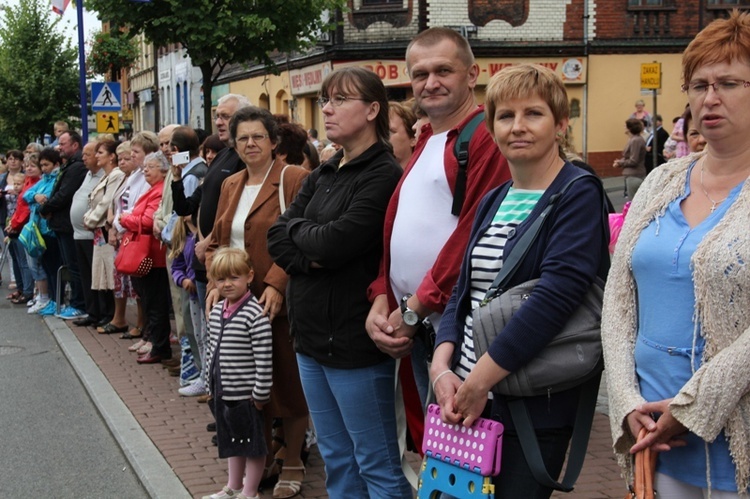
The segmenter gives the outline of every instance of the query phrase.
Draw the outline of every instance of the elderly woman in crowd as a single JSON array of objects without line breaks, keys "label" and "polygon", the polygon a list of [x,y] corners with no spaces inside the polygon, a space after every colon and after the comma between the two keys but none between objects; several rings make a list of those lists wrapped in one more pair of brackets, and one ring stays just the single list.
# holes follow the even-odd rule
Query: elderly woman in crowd
[{"label": "elderly woman in crowd", "polygon": [[[209,269],[216,248],[226,246],[246,249],[255,270],[251,290],[262,305],[271,322],[273,333],[273,384],[269,403],[264,409],[267,443],[271,442],[271,417],[282,418],[287,450],[279,479],[272,496],[277,499],[292,497],[299,493],[305,470],[301,457],[309,415],[296,364],[284,301],[288,278],[284,270],[273,262],[266,246],[266,233],[281,213],[279,197],[280,178],[284,165],[275,155],[279,141],[277,120],[268,111],[250,105],[236,111],[229,124],[229,132],[236,151],[247,168],[226,179],[223,183],[210,243],[206,253],[206,265]],[[284,192],[286,205],[291,204],[308,172],[299,167],[288,167],[284,173]],[[218,299],[218,291],[213,283],[209,283],[207,299],[207,313]],[[269,445],[270,466],[273,457]]]},{"label": "elderly woman in crowd", "polygon": [[642,122],[635,118],[630,118],[625,122],[626,134],[630,137],[624,149],[622,158],[618,159],[613,162],[613,167],[622,169],[622,174],[625,178],[625,195],[632,200],[641,184],[647,173],[645,164],[646,152],[646,143],[641,134],[644,128]]},{"label": "elderly woman in crowd", "polygon": [[148,340],[140,351],[141,355],[137,359],[138,364],[154,364],[172,357],[170,341],[169,305],[165,298],[169,296],[169,283],[166,265],[166,248],[153,235],[154,214],[161,200],[165,176],[171,167],[162,152],[154,152],[145,157],[143,169],[145,180],[151,188],[141,196],[130,213],[122,212],[118,218],[119,224],[128,231],[150,239],[149,257],[153,260],[153,266],[147,274],[141,277],[131,277],[132,282],[141,301],[145,318],[144,335]]},{"label": "elderly woman in crowd", "polygon": [[[126,230],[119,224],[120,214],[130,214],[140,198],[150,187],[145,178],[143,165],[146,155],[159,151],[159,139],[155,133],[148,131],[136,133],[130,142],[130,161],[132,170],[121,187],[121,193],[117,194],[114,206],[112,227],[109,240],[111,245],[119,249],[119,242]],[[139,340],[131,345],[127,350],[137,353],[140,349],[143,354],[150,347],[144,326],[145,322],[142,301],[138,299],[138,313],[139,317],[137,327],[127,333],[123,333],[124,339],[133,338],[139,338]],[[132,287],[132,294],[137,294],[131,278],[116,271],[115,268],[115,289]]]},{"label": "elderly woman in crowd", "polygon": [[[105,174],[89,195],[89,209],[84,215],[83,221],[85,226],[94,233],[92,267],[91,274],[92,288],[108,295],[107,301],[114,305],[114,247],[108,244],[109,228],[108,214],[117,191],[124,181],[126,175],[117,167],[118,161],[116,151],[119,144],[114,141],[105,140],[97,143],[96,158],[99,167]],[[109,334],[127,331],[127,327],[118,329],[111,321],[101,326],[98,330],[101,334]]]},{"label": "elderly woman in crowd", "polygon": [[[115,307],[113,317],[109,324],[97,328],[98,333],[117,332],[122,332],[121,338],[126,339],[142,337],[143,317],[141,303],[133,287],[129,276],[121,273],[114,269],[113,273],[114,287],[114,297]],[[108,224],[108,244],[113,247],[116,256],[121,237],[113,224],[115,217],[127,208],[128,200],[130,191],[128,181],[136,170],[140,171],[133,160],[130,140],[120,144],[116,150],[118,161],[118,168],[125,176],[119,187],[114,194],[107,216]],[[130,330],[125,316],[128,297],[136,300],[138,313],[137,326]]]},{"label": "elderly woman in crowd", "polygon": [[693,122],[691,108],[687,108],[681,117],[681,121],[683,125],[683,133],[690,153],[701,152],[705,149],[707,143],[705,138],[697,127],[697,124]]},{"label": "elderly woman in crowd", "polygon": [[[568,125],[569,109],[567,94],[560,78],[550,70],[537,65],[524,64],[504,69],[491,78],[486,95],[486,122],[509,165],[512,179],[489,193],[479,206],[457,284],[444,313],[437,336],[431,372],[435,392],[444,421],[469,425],[483,413],[505,424],[502,470],[495,480],[495,493],[498,498],[549,497],[553,490],[536,481],[524,456],[514,422],[509,414],[508,397],[495,393],[490,414],[485,413],[490,389],[540,354],[581,304],[586,293],[597,276],[604,278],[608,262],[605,206],[600,181],[565,160],[560,146]],[[515,246],[547,206],[551,198],[572,180],[583,175],[560,198],[505,289],[538,277],[538,284],[480,358],[475,353],[472,315]],[[524,398],[549,475],[555,479],[562,468],[575,419],[580,386],[552,394]]]},{"label": "elderly woman in crowd", "polygon": [[382,228],[386,207],[402,173],[388,142],[388,104],[384,86],[375,73],[354,67],[336,70],[323,81],[319,102],[324,116],[327,137],[343,147],[307,178],[297,198],[268,233],[271,256],[291,276],[288,290],[289,310],[300,374],[326,468],[326,487],[331,497],[365,498],[369,497],[412,498],[412,489],[401,471],[394,406],[394,383],[395,361],[377,348],[364,329],[370,305],[365,291],[377,274],[382,245]]},{"label": "elderly woman in crowd", "polygon": [[[750,205],[750,147],[747,138],[750,121],[750,14],[734,11],[729,18],[714,21],[695,37],[683,54],[683,79],[694,125],[707,141],[707,149],[663,165],[649,176],[632,205],[619,238],[605,295],[602,328],[614,449],[626,475],[630,475],[631,454],[649,446],[658,453],[655,483],[660,498],[727,498],[746,497],[750,483],[750,311],[750,233],[747,228]],[[636,438],[644,427],[648,435],[636,443]]]}]

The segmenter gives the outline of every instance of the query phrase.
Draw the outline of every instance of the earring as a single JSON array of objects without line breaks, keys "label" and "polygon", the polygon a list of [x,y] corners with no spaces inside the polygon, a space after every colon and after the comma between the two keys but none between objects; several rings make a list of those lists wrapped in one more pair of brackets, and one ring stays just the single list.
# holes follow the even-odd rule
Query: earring
[{"label": "earring", "polygon": [[249,290],[251,287],[251,283],[247,283],[247,289]]}]

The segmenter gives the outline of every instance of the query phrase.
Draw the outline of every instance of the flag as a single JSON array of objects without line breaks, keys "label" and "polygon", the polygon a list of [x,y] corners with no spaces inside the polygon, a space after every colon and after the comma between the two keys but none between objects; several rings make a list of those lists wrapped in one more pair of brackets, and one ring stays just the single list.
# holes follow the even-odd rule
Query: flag
[{"label": "flag", "polygon": [[65,10],[69,4],[71,0],[52,0],[52,11],[61,16],[62,16]]}]

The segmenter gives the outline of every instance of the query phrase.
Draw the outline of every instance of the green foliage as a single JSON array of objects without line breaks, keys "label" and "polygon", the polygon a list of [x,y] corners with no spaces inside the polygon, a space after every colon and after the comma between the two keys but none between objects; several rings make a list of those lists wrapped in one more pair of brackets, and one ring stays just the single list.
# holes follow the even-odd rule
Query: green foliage
[{"label": "green foliage", "polygon": [[52,132],[52,123],[79,113],[77,52],[70,42],[56,27],[60,20],[51,12],[48,2],[44,0],[20,0],[17,6],[6,7],[0,19],[0,135],[6,140],[15,141],[15,147],[23,147],[31,139]]},{"label": "green foliage", "polygon": [[[87,7],[94,9],[114,25],[126,28],[130,37],[142,33],[158,47],[180,42],[187,50],[193,64],[202,69],[204,95],[209,95],[213,84],[228,64],[258,62],[273,67],[273,61],[269,55],[275,51],[287,53],[304,49],[313,44],[318,33],[333,28],[322,21],[321,13],[326,10],[333,11],[344,7],[347,0],[154,0],[148,3],[133,2],[129,0],[87,0]],[[206,109],[206,117],[210,116],[210,109]]]},{"label": "green foliage", "polygon": [[97,74],[105,76],[109,74],[116,77],[122,69],[132,65],[136,60],[139,54],[138,49],[131,38],[119,31],[109,32],[100,32],[96,33],[91,43],[91,47],[86,62],[87,73],[93,75]]}]

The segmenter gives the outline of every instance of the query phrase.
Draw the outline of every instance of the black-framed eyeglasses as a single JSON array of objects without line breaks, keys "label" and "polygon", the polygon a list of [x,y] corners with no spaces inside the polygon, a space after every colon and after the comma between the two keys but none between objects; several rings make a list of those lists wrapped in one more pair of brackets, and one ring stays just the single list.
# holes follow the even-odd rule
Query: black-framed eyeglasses
[{"label": "black-framed eyeglasses", "polygon": [[724,95],[729,94],[740,88],[746,88],[750,87],[750,81],[730,79],[725,80],[721,80],[711,83],[699,80],[682,85],[682,91],[686,93],[691,97],[698,97],[705,96],[708,92],[709,87],[712,87],[715,93],[719,95]]},{"label": "black-framed eyeglasses", "polygon": [[322,108],[330,102],[334,107],[339,107],[349,100],[367,101],[365,99],[353,97],[349,97],[341,95],[337,95],[332,97],[326,97],[322,96],[317,99],[318,104]]}]

